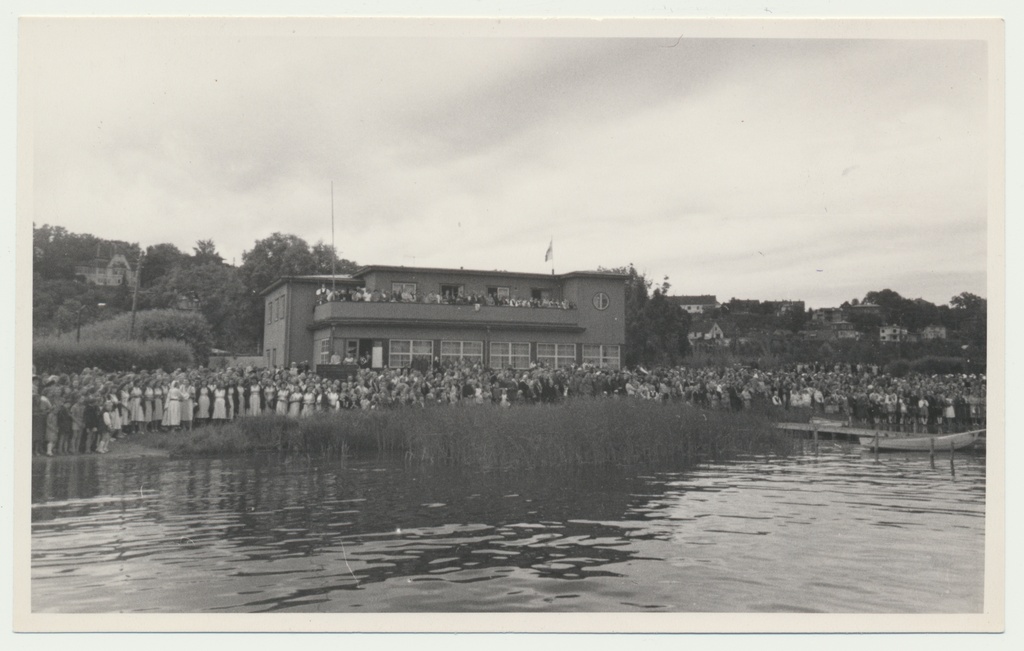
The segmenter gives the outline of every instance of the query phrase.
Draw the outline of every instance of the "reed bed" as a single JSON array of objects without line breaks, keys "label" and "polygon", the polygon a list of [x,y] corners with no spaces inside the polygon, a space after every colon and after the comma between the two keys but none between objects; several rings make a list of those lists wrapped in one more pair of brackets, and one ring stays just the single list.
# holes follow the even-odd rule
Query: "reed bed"
[{"label": "reed bed", "polygon": [[544,467],[612,464],[628,465],[669,463],[686,465],[725,460],[741,455],[786,455],[791,451],[790,439],[773,429],[765,413],[703,410],[685,404],[646,402],[635,400],[579,399],[555,405],[519,406],[511,409],[488,405],[394,409],[383,411],[320,413],[301,419],[273,415],[242,418],[228,424],[160,436],[155,443],[177,457],[251,453],[265,451],[313,457],[351,456],[402,459],[411,464],[442,464],[485,469],[522,469]]}]

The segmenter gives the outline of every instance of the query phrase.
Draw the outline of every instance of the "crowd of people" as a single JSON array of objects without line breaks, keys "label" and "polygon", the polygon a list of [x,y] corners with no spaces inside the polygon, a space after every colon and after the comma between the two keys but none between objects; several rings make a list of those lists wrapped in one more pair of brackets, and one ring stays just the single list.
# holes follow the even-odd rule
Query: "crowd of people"
[{"label": "crowd of people", "polygon": [[441,293],[433,291],[420,295],[408,290],[402,291],[396,289],[389,292],[376,289],[370,291],[365,288],[352,288],[348,287],[329,289],[323,284],[316,292],[317,304],[332,302],[390,302],[459,305],[477,305],[538,308],[576,309],[575,304],[570,301],[545,298],[521,298],[511,294],[507,296],[495,293],[480,294],[448,291]]},{"label": "crowd of people", "polygon": [[805,408],[850,424],[910,432],[942,432],[985,427],[986,376],[982,375],[925,375],[912,372],[900,378],[863,365],[826,366],[813,364],[766,370],[743,366],[610,369],[588,365],[553,368],[535,364],[526,369],[492,369],[470,362],[441,364],[436,360],[429,370],[353,368],[344,380],[322,377],[303,364],[282,368],[205,368],[108,373],[91,367],[75,374],[33,375],[33,442],[35,454],[106,453],[112,440],[135,432],[178,431],[260,414],[302,417],[325,411],[386,409],[405,406],[494,404],[503,407],[529,403],[552,403],[581,396],[680,402],[700,408],[741,410],[756,407]]}]

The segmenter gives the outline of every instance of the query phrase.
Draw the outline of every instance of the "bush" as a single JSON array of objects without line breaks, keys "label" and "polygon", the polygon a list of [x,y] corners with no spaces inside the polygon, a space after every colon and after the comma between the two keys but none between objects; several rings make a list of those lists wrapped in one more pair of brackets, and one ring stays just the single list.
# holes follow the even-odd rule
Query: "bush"
[{"label": "bush", "polygon": [[901,378],[905,377],[911,371],[911,364],[908,360],[900,359],[892,362],[886,367],[887,372],[894,377]]},{"label": "bush", "polygon": [[49,337],[33,341],[33,363],[40,373],[76,373],[87,367],[96,367],[106,371],[128,371],[134,367],[140,369],[154,369],[161,368],[168,371],[191,366],[194,360],[190,349],[184,342],[167,340],[127,341],[114,339],[104,340],[84,340],[79,344],[70,339]]},{"label": "bush", "polygon": [[910,368],[915,371],[926,375],[936,374],[940,375],[960,373],[964,372],[964,359],[955,357],[949,357],[927,356],[912,362]]},{"label": "bush", "polygon": [[[198,312],[169,309],[159,309],[136,312],[135,337],[139,341],[160,340],[174,340],[186,343],[191,349],[193,358],[202,364],[206,364],[212,345],[212,330],[202,314]],[[120,315],[112,319],[81,327],[81,336],[82,340],[128,340],[131,327],[131,313]]]}]

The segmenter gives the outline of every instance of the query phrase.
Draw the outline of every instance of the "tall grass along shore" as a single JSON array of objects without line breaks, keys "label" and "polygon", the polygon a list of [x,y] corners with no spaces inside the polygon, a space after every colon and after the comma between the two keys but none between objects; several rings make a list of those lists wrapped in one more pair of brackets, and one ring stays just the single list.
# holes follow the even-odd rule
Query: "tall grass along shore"
[{"label": "tall grass along shore", "polygon": [[344,456],[400,458],[410,463],[447,464],[488,469],[510,469],[558,466],[614,464],[688,464],[725,460],[743,454],[784,455],[790,452],[790,440],[772,428],[767,415],[754,411],[735,412],[700,409],[684,403],[623,400],[576,399],[561,404],[524,406],[511,409],[488,405],[470,405],[457,407],[318,413],[304,419],[272,415],[241,418],[227,424],[186,432],[144,435],[147,441],[180,457],[269,452],[316,457],[340,457]]}]

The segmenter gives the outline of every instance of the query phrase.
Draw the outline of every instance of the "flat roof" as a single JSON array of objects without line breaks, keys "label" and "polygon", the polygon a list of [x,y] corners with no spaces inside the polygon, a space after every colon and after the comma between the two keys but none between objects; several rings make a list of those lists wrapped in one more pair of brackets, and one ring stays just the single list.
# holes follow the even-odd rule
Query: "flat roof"
[{"label": "flat roof", "polygon": [[518,278],[563,280],[578,277],[620,279],[625,280],[629,276],[621,273],[606,271],[574,271],[561,274],[553,274],[518,272],[511,272],[503,270],[483,270],[446,268],[412,267],[397,265],[368,265],[360,268],[351,274],[330,274],[291,276],[284,276],[276,280],[259,293],[262,296],[289,282],[309,283],[325,283],[333,281],[349,285],[359,285],[365,275],[375,272],[434,273],[443,274],[455,274],[481,276],[506,276]]},{"label": "flat roof", "polygon": [[575,277],[620,278],[624,279],[629,277],[625,274],[605,271],[574,271],[561,274],[552,274],[525,272],[518,272],[503,270],[487,270],[456,268],[439,268],[392,265],[367,265],[355,271],[352,276],[358,278],[377,271],[394,272],[425,273],[462,274],[464,275],[511,276],[521,278],[544,279],[554,279],[558,280]]},{"label": "flat roof", "polygon": [[292,282],[310,284],[315,284],[332,282],[348,285],[358,285],[362,282],[348,274],[316,274],[312,275],[292,276],[282,276],[273,282],[259,293],[262,296],[285,284]]}]

